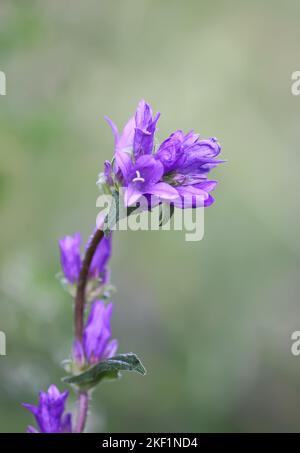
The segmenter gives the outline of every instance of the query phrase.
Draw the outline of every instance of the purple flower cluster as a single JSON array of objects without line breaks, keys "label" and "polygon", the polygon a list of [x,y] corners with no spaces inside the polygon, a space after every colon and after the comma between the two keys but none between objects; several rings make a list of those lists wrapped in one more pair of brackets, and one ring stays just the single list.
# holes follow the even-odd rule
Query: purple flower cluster
[{"label": "purple flower cluster", "polygon": [[[83,369],[115,355],[118,347],[118,343],[116,339],[111,340],[111,329],[110,322],[113,309],[113,303],[106,304],[101,300],[97,300],[92,303],[88,317],[85,325],[82,343],[75,341],[73,345],[72,358],[77,370]],[[71,414],[63,415],[68,392],[60,393],[55,385],[51,385],[47,392],[40,392],[39,403],[37,407],[29,404],[22,405],[32,412],[35,417],[39,430],[29,425],[26,432],[35,433],[57,433],[72,432],[71,419]],[[62,269],[66,279],[69,283],[73,284],[77,283],[81,268],[80,245],[81,240],[79,232],[72,236],[67,236],[59,241]],[[89,271],[89,278],[100,278],[102,282],[106,282],[108,273],[107,265],[111,254],[111,235],[107,238],[103,238],[97,248],[92,260]],[[86,246],[89,247],[90,240]]]},{"label": "purple flower cluster", "polygon": [[[61,264],[62,270],[67,281],[71,284],[77,283],[82,265],[80,250],[81,238],[80,233],[76,233],[72,236],[66,236],[59,241]],[[101,279],[102,283],[106,283],[108,279],[108,271],[107,266],[111,253],[111,236],[103,238],[98,246],[91,263],[89,271],[89,277]],[[89,247],[90,240],[89,240],[85,248]]]},{"label": "purple flower cluster", "polygon": [[36,420],[39,430],[29,425],[26,432],[30,433],[68,433],[72,432],[72,422],[70,413],[64,414],[66,400],[68,396],[68,391],[61,393],[59,391],[55,385],[51,385],[47,392],[41,391],[39,395],[39,404],[36,406],[25,403],[22,405],[33,414]]},{"label": "purple flower cluster", "polygon": [[208,180],[208,173],[215,167],[223,161],[216,159],[221,150],[221,148],[216,138],[203,139],[192,131],[186,134],[179,130],[175,131],[165,140],[161,144],[155,153],[154,142],[156,127],[160,114],[153,115],[150,105],[141,99],[135,115],[127,122],[120,136],[116,126],[110,119],[106,118],[112,129],[115,140],[115,152],[113,162],[106,161],[103,173],[100,180],[108,186],[117,185],[123,188],[125,205],[130,206],[136,203],[141,196],[153,196],[157,203],[162,202],[171,203],[180,208],[209,206],[215,201],[210,192],[215,188],[217,181]]}]

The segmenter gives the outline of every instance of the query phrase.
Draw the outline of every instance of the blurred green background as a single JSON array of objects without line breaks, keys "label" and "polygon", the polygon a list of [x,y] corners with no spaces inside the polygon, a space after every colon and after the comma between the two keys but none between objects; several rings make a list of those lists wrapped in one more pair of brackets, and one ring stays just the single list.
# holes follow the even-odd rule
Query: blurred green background
[{"label": "blurred green background", "polygon": [[291,96],[291,73],[300,69],[299,1],[266,1],[92,0],[12,1],[0,0],[0,67],[7,75],[7,95],[0,98],[0,210],[1,222],[0,251],[0,329],[7,335],[7,357],[0,357],[0,432],[22,432],[33,419],[19,404],[23,401],[36,403],[38,390],[59,382],[64,373],[59,364],[69,354],[72,331],[72,302],[55,277],[59,269],[58,238],[80,230],[86,240],[95,224],[97,189],[95,183],[104,160],[113,154],[112,134],[102,117],[107,113],[120,127],[132,115],[140,98],[144,98],[163,114],[159,124],[159,140],[177,128],[198,130],[204,137],[213,135],[219,137],[227,164],[213,171],[213,178],[219,179],[215,204],[205,212],[205,236],[202,242],[185,242],[183,232],[122,232],[115,234],[112,266],[112,280],[118,288],[113,324],[114,337],[120,339],[120,352],[135,351],[149,369],[146,377],[124,374],[122,381],[103,384],[94,394],[88,431],[158,431],[162,432],[225,431],[300,431],[300,359],[291,355],[291,332],[300,329],[300,281],[299,144],[300,97]]}]

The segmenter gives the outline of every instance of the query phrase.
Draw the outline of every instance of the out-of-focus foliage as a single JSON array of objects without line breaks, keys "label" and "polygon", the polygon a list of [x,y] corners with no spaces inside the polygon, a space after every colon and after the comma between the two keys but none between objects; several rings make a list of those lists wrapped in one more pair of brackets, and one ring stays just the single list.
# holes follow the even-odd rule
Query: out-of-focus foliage
[{"label": "out-of-focus foliage", "polygon": [[182,232],[123,232],[115,234],[111,281],[118,286],[112,333],[120,340],[120,353],[132,350],[138,354],[149,372],[146,377],[124,374],[121,382],[105,383],[95,391],[88,430],[97,431],[291,431],[300,429],[300,359],[290,354],[290,334],[300,329],[299,228],[299,140],[300,98],[290,95],[291,72],[300,69],[299,50],[299,2],[290,0],[284,2],[144,0],[30,1],[2,0],[0,10],[0,64],[7,77],[7,95],[0,98],[0,214],[1,218],[0,297],[0,329],[7,334],[7,357],[0,357],[0,431],[24,431],[31,417],[19,404],[23,401],[37,402],[37,391],[59,381],[65,372],[58,364],[69,355],[72,332],[72,304],[55,277],[59,269],[57,239],[66,234],[81,230],[87,239],[95,223],[97,190],[95,182],[104,160],[111,157],[113,146],[112,134],[102,117],[106,113],[121,125],[134,110],[139,99],[143,97],[162,113],[159,134],[161,139],[173,130],[193,128],[205,136],[217,135],[223,146],[223,155],[229,162],[213,172],[220,183],[216,191],[216,204],[205,212],[205,239],[199,243],[185,242]]}]

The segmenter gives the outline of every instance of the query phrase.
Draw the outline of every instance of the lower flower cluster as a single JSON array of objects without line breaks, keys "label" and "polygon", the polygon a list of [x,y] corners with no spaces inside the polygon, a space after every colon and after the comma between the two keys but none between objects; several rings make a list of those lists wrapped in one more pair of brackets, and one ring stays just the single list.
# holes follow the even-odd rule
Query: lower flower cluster
[{"label": "lower flower cluster", "polygon": [[[111,339],[111,318],[113,310],[113,305],[111,302],[107,303],[103,300],[95,300],[90,307],[84,330],[82,342],[75,340],[73,344],[72,352],[71,369],[76,372],[79,372],[106,359],[113,357],[116,353],[118,348],[118,341],[115,339]],[[65,433],[74,431],[71,413],[64,414],[66,402],[69,394],[68,390],[61,394],[55,385],[51,385],[47,392],[41,391],[39,397],[39,402],[37,407],[26,403],[22,405],[33,414],[36,420],[38,429],[28,425],[27,432],[32,433]],[[76,284],[80,274],[82,263],[80,252],[80,234],[77,233],[72,236],[67,236],[59,241],[62,270],[65,278],[70,285]],[[111,236],[102,239],[95,252],[89,272],[89,280],[97,279],[100,290],[104,282],[106,283],[109,275],[107,266],[111,253]]]}]

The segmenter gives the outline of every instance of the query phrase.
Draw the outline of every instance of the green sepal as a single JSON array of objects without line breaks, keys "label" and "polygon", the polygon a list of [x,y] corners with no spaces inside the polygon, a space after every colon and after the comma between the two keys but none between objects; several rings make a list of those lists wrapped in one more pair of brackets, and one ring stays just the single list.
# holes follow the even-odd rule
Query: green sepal
[{"label": "green sepal", "polygon": [[113,190],[112,193],[113,201],[111,205],[108,213],[105,218],[104,223],[103,231],[105,236],[108,237],[115,226],[120,220],[126,217],[129,217],[133,212],[137,210],[139,206],[125,207],[122,196],[120,194],[117,190]]}]

